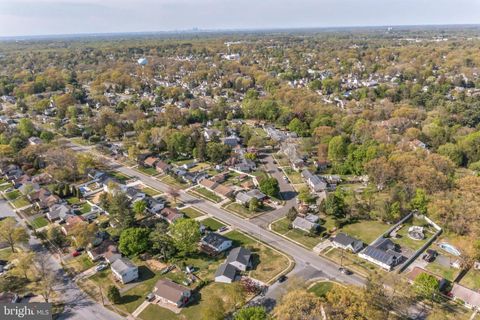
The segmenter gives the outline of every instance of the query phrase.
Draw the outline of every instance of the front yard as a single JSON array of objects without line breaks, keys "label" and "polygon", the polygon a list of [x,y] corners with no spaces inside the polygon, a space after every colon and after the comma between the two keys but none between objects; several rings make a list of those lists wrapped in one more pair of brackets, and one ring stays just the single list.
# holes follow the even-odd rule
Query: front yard
[{"label": "front yard", "polygon": [[163,193],[159,191],[150,187],[145,187],[141,189],[142,192],[152,197],[162,194]]},{"label": "front yard", "polygon": [[303,182],[303,180],[300,173],[298,172],[297,172],[289,167],[285,167],[287,168],[283,168],[283,169],[287,176],[291,184],[299,184]]},{"label": "front yard", "polygon": [[189,218],[191,219],[195,219],[196,218],[204,215],[203,213],[196,209],[192,207],[189,207],[179,210]]},{"label": "front yard", "polygon": [[[376,271],[381,272],[384,270],[380,268],[366,260],[365,260],[354,254],[349,251],[345,251],[340,249],[334,248],[328,250],[324,255],[340,265],[341,263],[345,267],[355,272],[364,275],[362,276],[367,276],[371,273]],[[344,252],[342,256],[342,251]]]},{"label": "front yard", "polygon": [[233,202],[224,207],[226,209],[246,218],[250,218],[253,216],[272,210],[272,208],[268,206],[264,206],[263,208],[259,208],[258,210],[253,212],[251,211],[245,206],[241,204],[234,202]]},{"label": "front yard", "polygon": [[217,195],[213,192],[203,187],[197,187],[199,188],[192,189],[190,192],[205,199],[213,202],[216,203],[220,202],[222,199],[221,197]]},{"label": "front yard", "polygon": [[199,222],[209,229],[213,231],[216,231],[222,227],[223,227],[226,225],[220,222],[220,221],[213,218],[208,218],[206,219],[200,221],[202,222]]},{"label": "front yard", "polygon": [[42,217],[38,217],[31,221],[30,224],[34,229],[38,229],[47,226],[49,222],[48,221],[46,218]]},{"label": "front yard", "polygon": [[321,236],[311,236],[306,232],[301,230],[295,229],[290,229],[289,226],[291,222],[288,218],[285,217],[272,223],[271,225],[271,229],[276,232],[312,250],[318,243],[322,241]]}]

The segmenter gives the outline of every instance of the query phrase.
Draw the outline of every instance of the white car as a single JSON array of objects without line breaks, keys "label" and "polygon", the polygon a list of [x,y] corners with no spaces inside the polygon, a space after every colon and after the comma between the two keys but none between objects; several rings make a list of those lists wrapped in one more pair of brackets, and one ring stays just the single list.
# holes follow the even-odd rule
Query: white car
[{"label": "white car", "polygon": [[95,269],[97,272],[105,270],[107,267],[108,269],[108,264],[104,263],[102,263],[98,265]]}]

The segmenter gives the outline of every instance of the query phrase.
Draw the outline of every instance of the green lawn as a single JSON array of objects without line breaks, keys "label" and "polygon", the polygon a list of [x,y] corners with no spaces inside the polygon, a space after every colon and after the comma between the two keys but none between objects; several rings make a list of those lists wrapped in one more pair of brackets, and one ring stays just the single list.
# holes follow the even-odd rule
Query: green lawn
[{"label": "green lawn", "polygon": [[16,256],[18,254],[12,253],[12,252],[10,248],[8,247],[9,248],[0,249],[0,260],[5,260],[9,261],[13,260]]},{"label": "green lawn", "polygon": [[300,173],[290,168],[284,168],[285,173],[286,173],[288,178],[292,184],[299,184],[303,182],[303,180]]},{"label": "green lawn", "polygon": [[226,225],[213,218],[206,218],[208,219],[201,220],[200,223],[204,225],[206,227],[213,231],[216,231],[222,227],[223,227]]},{"label": "green lawn", "polygon": [[152,197],[162,194],[163,193],[155,189],[149,187],[145,187],[141,189],[142,192]]},{"label": "green lawn", "polygon": [[116,171],[112,171],[108,173],[108,174],[113,177],[120,181],[122,183],[124,183],[132,177],[130,177],[120,172]]},{"label": "green lawn", "polygon": [[351,236],[361,240],[365,243],[369,244],[384,233],[390,226],[385,223],[377,221],[369,220],[363,220],[352,224],[346,225],[342,227],[341,231]]},{"label": "green lawn", "polygon": [[22,196],[12,201],[12,204],[17,208],[21,208],[27,206],[31,204],[28,200],[26,196]]},{"label": "green lawn", "polygon": [[155,168],[150,168],[152,167],[147,168],[143,167],[138,167],[138,171],[139,171],[145,174],[152,176],[158,175],[160,173],[158,172],[157,172]]},{"label": "green lawn", "polygon": [[460,270],[451,267],[447,267],[440,264],[435,261],[433,261],[426,266],[426,269],[446,279],[446,280],[453,281],[457,275],[459,271]]},{"label": "green lawn", "polygon": [[[336,248],[335,248],[328,251],[325,255],[326,256],[337,263],[337,264],[341,264],[354,272],[362,274],[363,276],[367,276],[369,273],[377,271],[378,272],[382,272],[383,270],[375,265],[367,261],[348,251],[344,251]],[[342,251],[343,251],[343,259],[342,256]]]},{"label": "green lawn", "polygon": [[36,218],[30,222],[31,226],[35,229],[38,229],[47,226],[49,222],[48,221],[48,220],[43,217],[38,217]]},{"label": "green lawn", "polygon": [[216,203],[220,202],[222,199],[221,197],[217,195],[213,192],[203,187],[198,187],[200,188],[193,189],[192,192],[197,194],[201,196],[201,197]]},{"label": "green lawn", "polygon": [[182,181],[178,181],[173,177],[169,175],[167,175],[160,180],[160,181],[169,185],[172,186],[180,188],[185,188],[188,184]]},{"label": "green lawn", "polygon": [[317,236],[313,237],[309,236],[306,232],[296,229],[289,229],[289,224],[292,222],[286,217],[274,222],[271,226],[273,231],[274,231],[289,238],[294,241],[299,243],[310,249],[314,248],[321,240],[321,236]]},{"label": "green lawn", "polygon": [[76,197],[70,197],[66,199],[68,203],[68,204],[73,205],[80,203],[80,199]]},{"label": "green lawn", "polygon": [[244,246],[252,251],[253,267],[249,274],[250,277],[257,279],[266,283],[273,280],[290,267],[290,262],[288,257],[281,253],[269,247],[255,239],[237,230],[233,230],[224,235],[233,240],[235,246]]},{"label": "green lawn", "polygon": [[16,190],[9,192],[5,194],[5,196],[8,200],[12,201],[16,199],[21,196],[21,195],[20,191]]},{"label": "green lawn", "polygon": [[89,213],[91,210],[91,205],[89,203],[85,202],[86,203],[82,204],[81,209],[82,210],[80,210],[82,214]]},{"label": "green lawn", "polygon": [[0,191],[4,191],[13,186],[12,185],[11,183],[10,183],[5,184],[0,186]]},{"label": "green lawn", "polygon": [[76,274],[80,273],[94,266],[94,263],[91,261],[86,253],[84,253],[80,255],[80,256],[72,258],[67,261],[65,266],[72,272]]},{"label": "green lawn", "polygon": [[460,284],[471,289],[478,290],[476,291],[480,290],[480,270],[476,270],[472,269],[466,273],[460,281]]},{"label": "green lawn", "polygon": [[194,219],[198,217],[203,216],[204,214],[198,210],[192,207],[188,207],[181,210],[181,212],[185,214],[188,218]]},{"label": "green lawn", "polygon": [[322,298],[326,296],[326,294],[336,286],[338,286],[339,285],[335,283],[330,281],[320,281],[308,288],[308,291],[314,293],[317,297]]}]

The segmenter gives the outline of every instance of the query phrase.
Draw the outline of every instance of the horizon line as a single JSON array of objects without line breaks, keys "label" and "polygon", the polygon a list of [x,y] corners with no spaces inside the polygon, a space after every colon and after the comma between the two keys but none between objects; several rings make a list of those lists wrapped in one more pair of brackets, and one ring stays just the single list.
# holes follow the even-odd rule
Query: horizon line
[{"label": "horizon line", "polygon": [[247,27],[243,28],[229,28],[205,29],[193,27],[188,29],[158,30],[156,31],[123,31],[101,32],[70,33],[21,35],[11,36],[0,36],[0,41],[25,40],[29,40],[42,39],[46,40],[54,38],[84,37],[134,35],[175,34],[215,33],[226,32],[256,32],[279,31],[290,31],[313,30],[344,29],[390,28],[407,27],[480,27],[480,23],[454,23],[448,24],[408,24],[386,25],[338,25],[334,26],[300,27],[282,27],[260,28],[251,28]]}]

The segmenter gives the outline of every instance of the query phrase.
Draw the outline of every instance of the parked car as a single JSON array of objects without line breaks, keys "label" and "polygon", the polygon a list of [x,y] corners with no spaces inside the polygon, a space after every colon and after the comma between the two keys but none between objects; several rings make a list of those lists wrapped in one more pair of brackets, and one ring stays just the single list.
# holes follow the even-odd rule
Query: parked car
[{"label": "parked car", "polygon": [[224,226],[220,228],[216,231],[220,233],[221,232],[223,232],[227,230],[229,228],[226,226]]},{"label": "parked car", "polygon": [[145,298],[147,301],[151,301],[154,300],[155,296],[153,293],[149,293]]},{"label": "parked car", "polygon": [[77,251],[74,251],[72,254],[73,257],[77,257],[77,256],[81,255],[81,252]]},{"label": "parked car", "polygon": [[281,283],[285,282],[288,278],[287,276],[283,275],[278,278],[278,282]]},{"label": "parked car", "polygon": [[106,269],[107,267],[108,269],[108,264],[104,263],[99,264],[95,269],[98,272]]}]

